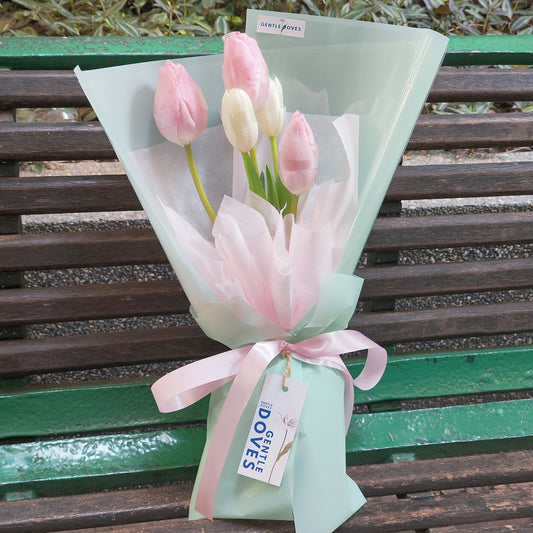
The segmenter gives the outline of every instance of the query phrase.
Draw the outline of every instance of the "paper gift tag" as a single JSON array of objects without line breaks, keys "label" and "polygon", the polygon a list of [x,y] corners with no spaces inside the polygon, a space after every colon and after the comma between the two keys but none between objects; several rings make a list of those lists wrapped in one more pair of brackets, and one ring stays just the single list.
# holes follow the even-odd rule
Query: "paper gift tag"
[{"label": "paper gift tag", "polygon": [[256,410],[239,465],[238,473],[248,477],[274,485],[280,486],[285,467],[290,453],[307,392],[308,384],[290,379],[286,379],[286,390],[282,386],[282,376],[269,372],[266,377]]}]

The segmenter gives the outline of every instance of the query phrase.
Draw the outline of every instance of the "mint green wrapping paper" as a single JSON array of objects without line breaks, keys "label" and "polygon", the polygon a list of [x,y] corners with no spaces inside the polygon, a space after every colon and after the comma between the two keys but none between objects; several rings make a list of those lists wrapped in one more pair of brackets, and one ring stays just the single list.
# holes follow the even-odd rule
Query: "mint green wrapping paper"
[{"label": "mint green wrapping paper", "polygon": [[[219,483],[215,505],[215,518],[240,518],[294,520],[297,530],[306,533],[322,533],[332,531],[338,527],[363,505],[366,500],[357,486],[346,474],[345,453],[344,380],[338,372],[328,368],[299,361],[292,358],[292,379],[307,382],[309,387],[297,434],[281,485],[277,487],[236,474],[250,425],[264,379],[261,379],[242,417],[233,441],[232,450],[227,460]],[[229,384],[222,387],[212,394],[209,413],[206,445],[200,466],[199,475],[202,471],[206,452],[211,443],[211,435],[229,388]],[[286,361],[277,358],[266,370],[283,375]],[[196,485],[191,501],[190,519],[202,518],[194,509]]]},{"label": "mint green wrapping paper", "polygon": [[[359,116],[358,164],[356,169],[358,201],[339,266],[325,280],[316,303],[289,334],[241,302],[222,303],[209,288],[181,246],[166,204],[178,213],[202,236],[209,237],[210,225],[185,175],[177,178],[171,171],[164,176],[146,172],[146,163],[172,152],[156,129],[151,110],[161,61],[83,72],[77,67],[77,77],[107,134],[191,304],[191,312],[207,335],[233,348],[268,339],[286,339],[293,343],[322,333],[346,328],[356,305],[362,281],[352,275],[388,187],[444,55],[448,39],[427,30],[318,17],[251,11],[247,14],[247,32],[258,40],[272,75],[281,79],[287,112],[299,110],[307,114],[338,116],[349,114]],[[237,475],[237,468],[264,376],[260,380],[239,424],[219,483],[215,505],[215,517],[295,520],[297,531],[304,533],[333,531],[366,501],[345,472],[345,452],[344,379],[337,371],[292,359],[292,378],[310,384],[297,435],[280,488]],[[207,56],[180,60],[203,90],[209,105],[209,127],[205,140],[195,143],[195,154],[204,185],[215,210],[232,189],[233,158],[230,152],[216,141],[216,129],[220,124],[219,110],[222,97],[221,56]],[[257,33],[257,20],[264,15],[305,22],[304,38]],[[230,384],[211,394],[205,453],[210,448],[213,429]],[[282,375],[286,364],[278,356],[268,369]],[[338,153],[321,156],[320,183],[329,155],[333,165]],[[194,509],[195,492],[191,503],[191,518],[201,518]],[[210,149],[196,150],[204,142],[216,142]]]}]

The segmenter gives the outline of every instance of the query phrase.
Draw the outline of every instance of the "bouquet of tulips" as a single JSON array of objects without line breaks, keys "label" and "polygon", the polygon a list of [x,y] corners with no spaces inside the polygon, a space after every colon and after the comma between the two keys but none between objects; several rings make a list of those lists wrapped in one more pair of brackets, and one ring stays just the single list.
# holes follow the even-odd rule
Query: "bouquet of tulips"
[{"label": "bouquet of tulips", "polygon": [[[346,158],[346,178],[338,182],[332,177],[317,184],[319,149],[310,126],[303,114],[295,110],[286,125],[282,86],[278,78],[270,79],[268,67],[255,39],[237,32],[225,36],[222,75],[225,89],[220,110],[223,132],[238,155],[235,164],[245,182],[243,198],[224,196],[216,213],[202,185],[191,146],[206,132],[209,111],[203,93],[182,64],[168,61],[160,68],[154,100],[154,119],[162,136],[183,148],[194,185],[208,218],[213,222],[211,236],[205,238],[193,229],[178,231],[186,222],[176,211],[168,210],[169,219],[175,221],[176,237],[197,272],[223,305],[225,314],[235,313],[250,338],[244,346],[174,371],[155,383],[152,390],[161,410],[171,410],[209,392],[217,392],[224,400],[213,401],[217,412],[216,421],[205,452],[191,506],[191,515],[214,517],[294,518],[294,496],[286,493],[294,484],[292,454],[304,456],[298,444],[308,430],[305,420],[299,424],[301,413],[279,415],[279,423],[285,418],[286,432],[264,425],[265,439],[258,433],[247,457],[234,470],[227,466],[240,457],[230,447],[246,449],[245,441],[239,435],[238,425],[251,417],[238,415],[259,402],[249,402],[267,370],[285,375],[278,390],[286,389],[287,379],[299,376],[309,386],[314,380],[304,376],[308,365],[332,367],[333,380],[340,379],[341,403],[335,410],[348,424],[353,402],[353,385],[367,390],[378,382],[385,368],[386,352],[358,332],[325,326],[308,331],[325,293],[335,284],[336,271],[357,205],[357,117],[349,114],[339,118],[313,116],[314,122],[336,134],[335,158]],[[365,373],[354,383],[339,354],[360,349],[370,349]],[[341,492],[348,495],[343,521],[365,500],[344,474],[344,451],[335,455],[341,462]],[[359,291],[353,287],[329,317],[334,322],[350,317]],[[276,485],[267,486],[280,462],[287,470]],[[310,395],[323,393],[326,379],[321,375]],[[221,380],[236,376],[231,389],[220,392]],[[334,476],[323,486],[329,493],[338,482]],[[258,515],[257,505],[271,500],[264,511]],[[209,374],[215,374],[216,382],[206,386]],[[199,377],[201,392],[194,385],[194,375]],[[293,405],[283,405],[283,413],[290,412]],[[241,477],[248,468],[255,477]],[[338,519],[319,531],[338,525]],[[284,439],[275,447],[277,434]],[[359,284],[352,275],[348,283]],[[200,324],[207,322],[196,312]],[[220,488],[228,482],[232,490]],[[228,322],[223,317],[216,327]],[[304,531],[311,531],[306,519]],[[271,475],[261,479],[267,469]],[[279,145],[276,139],[283,129]],[[337,285],[346,288],[346,282]]]},{"label": "bouquet of tulips", "polygon": [[[158,380],[152,388],[159,410],[167,412],[186,407],[211,393],[206,442],[190,504],[190,518],[243,518],[293,520],[297,531],[308,533],[333,531],[366,501],[357,486],[346,474],[345,434],[351,419],[355,387],[366,390],[377,384],[386,366],[386,351],[360,333],[346,328],[355,308],[363,281],[352,273],[394,171],[444,53],[446,40],[432,32],[288,14],[289,25],[272,19],[273,13],[248,11],[247,34],[233,33],[224,37],[224,55],[117,67],[89,72],[76,71],[81,84],[100,119],[118,155],[191,304],[191,314],[206,334],[231,349],[177,369]],[[368,358],[361,373],[354,379],[345,366],[341,354],[365,349]],[[119,80],[123,89],[111,95],[108,88]],[[382,103],[383,116],[373,113],[377,99]],[[298,41],[283,34],[287,26]]]}]

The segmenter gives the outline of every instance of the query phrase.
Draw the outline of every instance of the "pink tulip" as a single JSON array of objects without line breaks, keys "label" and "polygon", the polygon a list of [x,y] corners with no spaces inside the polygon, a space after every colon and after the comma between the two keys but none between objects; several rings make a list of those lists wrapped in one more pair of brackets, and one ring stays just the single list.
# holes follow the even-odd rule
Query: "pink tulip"
[{"label": "pink tulip", "polygon": [[208,118],[207,104],[201,88],[195,83],[183,65],[174,63],[171,61],[167,61],[160,70],[154,101],[153,113],[156,124],[161,134],[169,141],[182,146],[189,145],[201,136],[206,129]]},{"label": "pink tulip", "polygon": [[233,32],[224,36],[224,59],[222,69],[222,75],[225,89],[239,88],[244,90],[252,101],[255,111],[259,110],[265,104],[268,94],[270,80],[268,68],[256,40],[246,34],[238,32]]},{"label": "pink tulip", "polygon": [[315,184],[318,170],[318,148],[315,142],[312,131],[303,114],[296,110],[283,133],[279,146],[279,165],[280,179],[287,189],[294,195],[300,195],[309,190]]}]

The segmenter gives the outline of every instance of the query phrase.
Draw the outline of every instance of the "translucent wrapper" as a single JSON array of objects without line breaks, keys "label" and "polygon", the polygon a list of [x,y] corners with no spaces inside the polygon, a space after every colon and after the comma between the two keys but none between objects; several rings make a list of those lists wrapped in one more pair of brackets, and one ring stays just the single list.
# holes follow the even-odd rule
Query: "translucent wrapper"
[{"label": "translucent wrapper", "polygon": [[[301,110],[311,121],[320,151],[318,190],[305,199],[298,226],[292,226],[294,250],[286,250],[278,244],[285,234],[287,222],[246,191],[246,180],[221,131],[219,111],[224,88],[221,79],[222,56],[204,56],[179,60],[202,89],[209,105],[209,129],[194,145],[198,170],[215,211],[219,212],[214,230],[201,206],[186,167],[185,153],[161,138],[151,114],[161,61],[76,73],[124,168],[191,303],[191,312],[206,334],[237,351],[228,371],[209,363],[202,367],[198,388],[204,393],[211,392],[207,440],[191,504],[191,519],[203,516],[195,509],[201,479],[205,479],[206,456],[220,444],[214,436],[226,404],[233,399],[236,384],[256,357],[255,375],[249,397],[242,396],[242,414],[228,436],[228,452],[219,476],[213,482],[216,495],[210,516],[294,520],[298,532],[332,532],[365,502],[357,486],[345,474],[345,430],[353,405],[353,385],[369,389],[385,368],[382,359],[366,372],[366,378],[352,383],[338,354],[369,348],[369,360],[375,345],[360,340],[344,344],[345,330],[356,306],[362,280],[352,275],[393,174],[396,168],[445,52],[447,39],[431,31],[352,21],[282,14],[289,27],[303,23],[305,30],[296,36],[264,33],[264,17],[279,18],[279,13],[248,11],[247,32],[258,39],[272,75],[281,79],[288,113]],[[286,362],[275,356],[286,347],[294,351],[292,377],[310,384],[297,435],[280,488],[237,475],[237,467],[264,377],[264,369],[283,375]],[[262,309],[250,280],[256,275],[259,280],[269,278],[264,292],[270,299]],[[185,406],[177,393],[173,398],[171,381],[160,404],[171,410]],[[249,272],[231,258],[265,254]],[[313,338],[339,350],[322,355],[312,353]],[[307,243],[326,249],[328,260],[323,264]],[[224,250],[239,239],[240,248],[220,262]],[[256,237],[266,238],[264,246],[253,248]],[[249,354],[242,347],[255,345]],[[207,392],[202,379],[211,383]],[[267,152],[258,146],[258,156]]]}]

